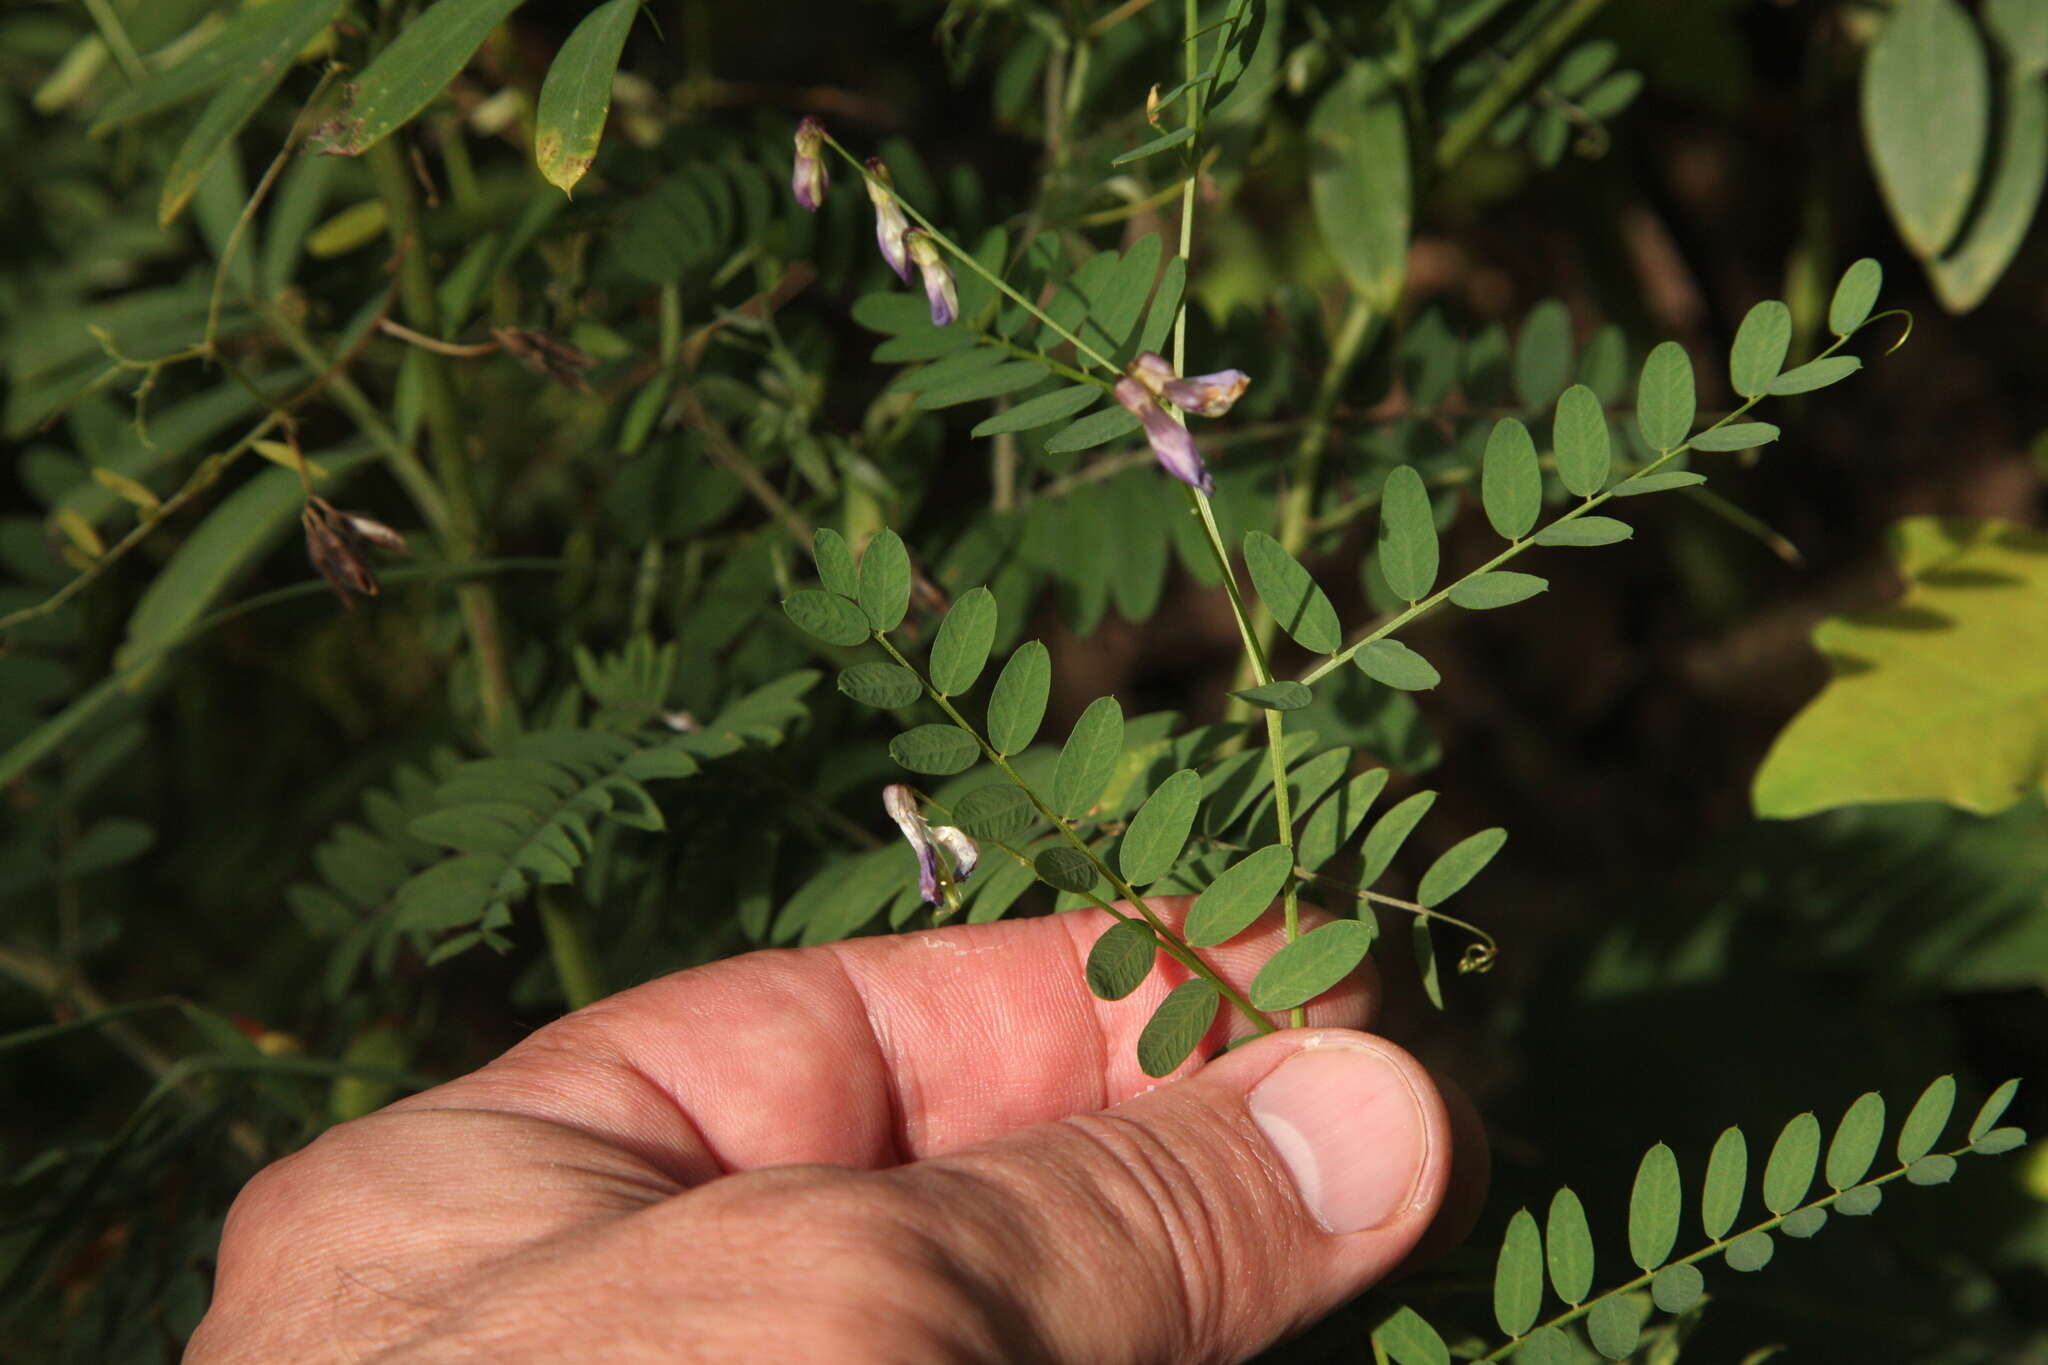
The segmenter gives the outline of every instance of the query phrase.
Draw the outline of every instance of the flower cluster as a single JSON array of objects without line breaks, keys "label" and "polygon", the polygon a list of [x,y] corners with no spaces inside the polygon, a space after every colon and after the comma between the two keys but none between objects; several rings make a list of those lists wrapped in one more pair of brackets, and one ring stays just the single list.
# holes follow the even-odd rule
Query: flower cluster
[{"label": "flower cluster", "polygon": [[[876,235],[879,252],[899,278],[908,284],[913,263],[922,275],[934,327],[950,325],[958,315],[958,300],[954,278],[935,241],[925,230],[912,226],[894,190],[892,177],[880,157],[866,160],[866,186],[876,213]],[[795,137],[795,157],[792,183],[795,197],[805,209],[816,212],[830,183],[821,155],[827,132],[817,119],[807,116],[800,122]]]},{"label": "flower cluster", "polygon": [[[975,841],[959,829],[949,826],[931,826],[924,818],[913,790],[905,784],[891,784],[883,790],[885,808],[913,849],[919,863],[921,896],[928,904],[958,906],[954,884],[970,878],[979,862],[979,851]],[[946,876],[938,853],[941,846],[952,857],[953,875]]]},{"label": "flower cluster", "polygon": [[1168,472],[1207,495],[1213,491],[1213,482],[1188,429],[1164,409],[1167,402],[1185,411],[1212,417],[1225,414],[1250,383],[1247,374],[1235,369],[1185,378],[1177,376],[1169,362],[1156,353],[1146,352],[1138,356],[1112,390],[1120,403],[1140,420],[1153,453]]}]

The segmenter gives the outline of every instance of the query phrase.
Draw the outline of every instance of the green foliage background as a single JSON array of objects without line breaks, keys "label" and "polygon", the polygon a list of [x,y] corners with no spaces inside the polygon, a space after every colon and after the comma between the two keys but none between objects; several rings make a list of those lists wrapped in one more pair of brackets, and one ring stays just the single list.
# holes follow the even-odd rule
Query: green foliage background
[{"label": "green foliage background", "polygon": [[[1286,728],[1301,895],[1347,913],[1340,944],[1311,935],[1252,997],[1284,1008],[1375,938],[1389,1031],[1477,1098],[1495,1139],[1494,1198],[1468,1250],[1285,1348],[1285,1358],[1422,1360],[1494,1349],[1546,1292],[1530,1249],[1561,1185],[1585,1200],[1601,1290],[1661,1265],[1670,1155],[1691,1211],[1724,1128],[1746,1127],[1753,1178],[1795,1114],[1835,1124],[1881,1090],[1897,1125],[1934,1076],[1956,1076],[1960,1121],[2006,1077],[2039,1075],[2048,977],[2048,685],[2043,679],[2044,237],[2032,224],[2048,148],[2048,31],[2028,5],[1441,0],[1199,4],[1211,67],[1186,86],[1182,6],[1047,3],[730,6],[103,0],[0,14],[0,380],[10,476],[0,532],[0,1154],[0,1358],[167,1360],[203,1310],[220,1216],[252,1169],[400,1092],[473,1067],[573,1003],[730,952],[931,923],[878,796],[907,767],[985,839],[1044,834],[900,669],[920,662],[1111,865],[1162,892],[1198,892],[1269,835],[1275,807],[1234,622],[1197,520],[1055,328],[1123,362],[1186,328],[1189,371],[1241,367],[1254,382],[1227,420],[1195,424],[1275,677],[1251,698]],[[2048,1169],[2026,1152],[1934,1191],[1889,1187],[1881,1214],[1783,1242],[1765,1275],[1708,1266],[1705,1308],[1667,1274],[1635,1358],[2014,1361],[2047,1353]],[[789,198],[790,131],[806,112],[890,167],[901,195],[1052,320],[959,270],[962,325],[940,329],[874,253],[869,203],[846,163],[815,218]],[[411,557],[374,556],[383,591],[348,611],[307,567],[298,451],[316,495],[404,531]],[[962,887],[970,921],[1083,904],[1097,871],[1051,839]],[[1526,555],[1406,625],[1407,608],[1563,515]],[[1198,943],[1219,941],[1268,883],[1258,867],[1211,899]],[[1516,1358],[1591,1359],[1637,1309],[1615,1298],[1583,1340]],[[1648,498],[1574,510],[1674,450]],[[1089,981],[1111,995],[1149,958],[1104,952]],[[1176,250],[1183,178],[1200,173],[1192,257]],[[1487,941],[1404,909],[1449,897]],[[2038,1128],[2038,1095],[2023,1087],[2006,1122]],[[1338,668],[1369,622],[1404,625]],[[853,654],[879,628],[906,655]]]}]

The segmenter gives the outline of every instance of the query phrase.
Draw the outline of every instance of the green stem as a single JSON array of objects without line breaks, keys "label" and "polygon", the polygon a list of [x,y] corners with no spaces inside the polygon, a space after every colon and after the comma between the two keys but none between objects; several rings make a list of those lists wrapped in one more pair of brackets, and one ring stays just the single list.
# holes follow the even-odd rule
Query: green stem
[{"label": "green stem", "polygon": [[[483,547],[475,496],[464,446],[461,415],[443,357],[419,350],[408,361],[420,367],[429,441],[447,514],[446,556],[461,564],[479,557]],[[410,326],[429,335],[439,336],[438,300],[425,253],[411,178],[397,140],[385,139],[367,154],[374,180],[389,217],[389,233],[399,260],[400,297]],[[485,730],[496,735],[512,719],[513,691],[494,595],[487,581],[467,581],[458,588],[458,599],[479,672],[479,697]]]},{"label": "green stem", "polygon": [[[1248,999],[1202,959],[1184,939],[1161,920],[1138,891],[1102,859],[1064,817],[1060,816],[939,690],[899,651],[883,632],[871,632],[871,637],[897,664],[916,675],[924,691],[956,727],[972,738],[987,759],[1024,795],[1070,846],[1082,853],[1125,902],[1133,907],[1152,929],[1168,955],[1209,984],[1262,1032],[1274,1032],[1274,1026]],[[1104,902],[1101,907],[1120,919],[1129,918]]]},{"label": "green stem", "polygon": [[605,996],[601,973],[587,930],[586,917],[565,888],[547,888],[538,893],[537,902],[541,921],[559,984],[571,1010],[580,1009]]},{"label": "green stem", "polygon": [[1454,120],[1437,145],[1434,158],[1438,171],[1447,170],[1457,163],[1505,111],[1534,82],[1571,38],[1604,7],[1608,0],[1574,0],[1553,18],[1503,66],[1483,92]]}]

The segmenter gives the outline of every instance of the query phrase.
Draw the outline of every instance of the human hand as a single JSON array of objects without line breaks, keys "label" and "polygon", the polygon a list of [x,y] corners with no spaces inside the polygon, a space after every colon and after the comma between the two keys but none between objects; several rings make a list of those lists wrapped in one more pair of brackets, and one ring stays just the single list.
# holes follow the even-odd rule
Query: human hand
[{"label": "human hand", "polygon": [[[227,1218],[213,1305],[188,1348],[187,1362],[380,1361],[1232,1361],[1300,1329],[1397,1268],[1425,1237],[1459,1236],[1485,1185],[1475,1126],[1451,1116],[1425,1070],[1397,1047],[1362,1033],[1375,1002],[1368,968],[1310,1006],[1311,1028],[1264,1037],[1160,1084],[1138,1071],[1134,1036],[1178,974],[1157,970],[1130,999],[1103,1003],[1085,990],[1080,966],[1109,917],[1090,911],[748,955],[671,975],[560,1019],[481,1070],[339,1127],[253,1178]],[[1280,943],[1270,920],[1212,954],[1219,972],[1241,985]],[[1245,1022],[1226,1011],[1202,1052],[1211,1052]],[[1158,898],[1153,907],[1177,925],[1188,898]]]}]

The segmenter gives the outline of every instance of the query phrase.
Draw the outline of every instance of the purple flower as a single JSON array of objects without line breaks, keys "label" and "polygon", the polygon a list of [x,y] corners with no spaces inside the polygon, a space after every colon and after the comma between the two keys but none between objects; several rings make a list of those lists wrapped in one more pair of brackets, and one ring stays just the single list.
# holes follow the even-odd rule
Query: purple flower
[{"label": "purple flower", "polygon": [[1186,411],[1209,417],[1224,416],[1250,383],[1249,375],[1235,369],[1184,378],[1175,375],[1170,363],[1156,353],[1146,351],[1133,361],[1130,372],[1156,396]]},{"label": "purple flower", "polygon": [[807,116],[799,123],[795,136],[795,159],[792,180],[792,190],[797,201],[809,211],[817,212],[829,185],[829,177],[822,156],[822,150],[825,134],[824,126],[815,118]]},{"label": "purple flower", "polygon": [[912,227],[901,236],[910,257],[922,273],[934,326],[948,326],[958,315],[958,302],[953,277],[932,237],[922,229]]},{"label": "purple flower", "polygon": [[903,236],[911,228],[901,206],[892,192],[893,182],[889,172],[880,158],[869,158],[865,164],[871,178],[867,182],[867,189],[876,211],[876,235],[880,252],[901,280],[907,284],[910,279],[910,264]]},{"label": "purple flower", "polygon": [[1185,426],[1173,419],[1139,379],[1127,376],[1116,383],[1114,393],[1119,402],[1141,421],[1153,453],[1170,474],[1206,494],[1213,492],[1213,483],[1191,435]]},{"label": "purple flower", "polygon": [[[906,784],[891,784],[883,790],[885,808],[913,849],[919,862],[921,895],[928,904],[957,906],[957,895],[952,886],[971,877],[978,863],[979,852],[974,840],[955,827],[929,825],[921,813],[915,794]],[[954,866],[953,877],[947,878],[944,874],[938,851],[941,846],[951,856]]]}]

